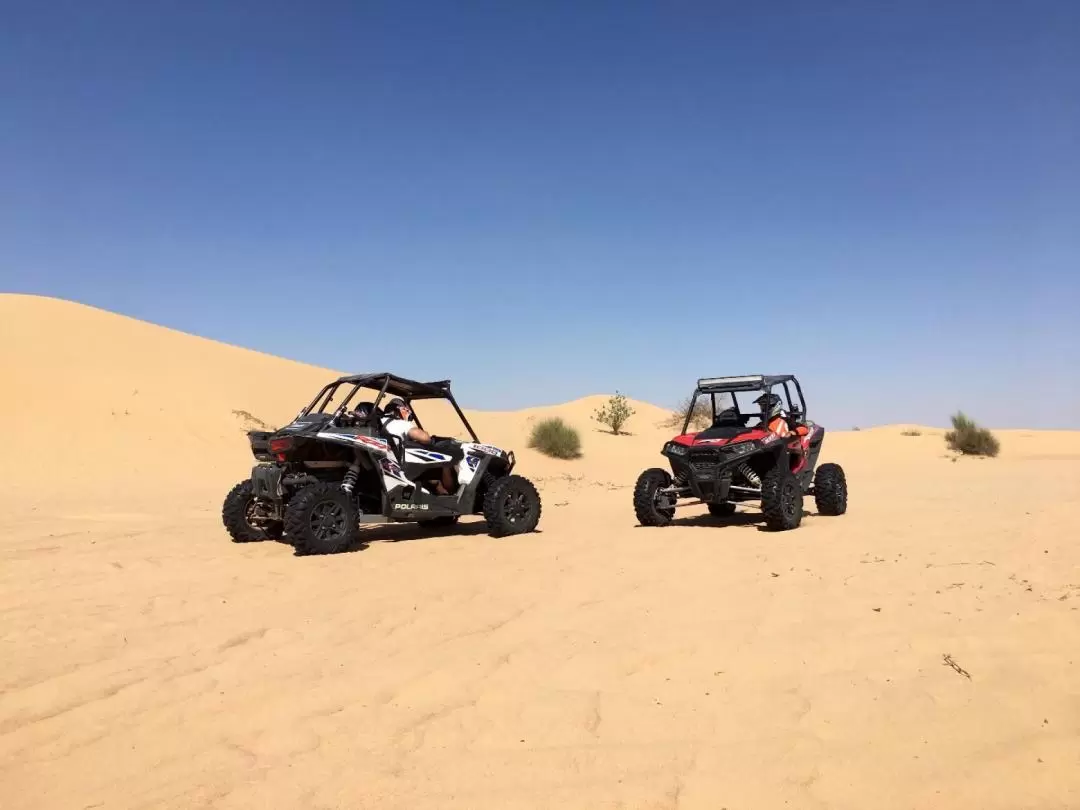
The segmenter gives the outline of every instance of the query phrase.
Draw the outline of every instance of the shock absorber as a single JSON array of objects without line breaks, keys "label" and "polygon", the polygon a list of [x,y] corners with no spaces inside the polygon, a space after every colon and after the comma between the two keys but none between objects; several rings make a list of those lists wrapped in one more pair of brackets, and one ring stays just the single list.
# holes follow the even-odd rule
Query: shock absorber
[{"label": "shock absorber", "polygon": [[355,463],[350,465],[341,485],[341,489],[351,495],[358,480],[360,467]]},{"label": "shock absorber", "polygon": [[746,462],[741,462],[736,468],[752,485],[760,488],[761,484],[761,479],[756,473]]}]

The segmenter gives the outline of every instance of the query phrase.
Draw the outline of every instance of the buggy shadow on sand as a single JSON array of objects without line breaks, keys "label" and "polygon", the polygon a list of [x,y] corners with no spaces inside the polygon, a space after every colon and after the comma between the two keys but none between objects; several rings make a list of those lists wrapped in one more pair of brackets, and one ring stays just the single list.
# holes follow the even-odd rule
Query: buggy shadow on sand
[{"label": "buggy shadow on sand", "polygon": [[[642,526],[664,526],[672,523],[677,507],[705,502],[711,515],[720,518],[733,515],[739,503],[759,503],[766,527],[774,531],[798,528],[803,516],[803,497],[814,496],[818,514],[832,516],[844,514],[847,508],[847,485],[844,470],[833,462],[816,467],[826,430],[807,419],[802,389],[794,375],[700,378],[691,398],[680,435],[665,444],[662,451],[672,469],[648,468],[638,477],[633,496],[635,512]],[[776,394],[786,406],[781,414],[790,433],[784,438],[766,427],[770,417],[765,405],[751,406],[767,394]],[[698,401],[706,397],[712,424],[701,432],[689,432],[691,419],[705,410]],[[754,417],[760,421],[754,426],[748,425]],[[791,391],[799,396],[796,404]]]},{"label": "buggy shadow on sand", "polygon": [[[709,512],[690,514],[676,514],[668,525],[679,527],[713,529],[720,527],[740,528],[745,529],[755,528],[759,530],[765,529],[761,515],[748,511],[735,511],[729,514],[716,514]],[[679,504],[680,508],[701,505],[700,501],[695,500]],[[643,524],[637,528],[648,528]]]},{"label": "buggy shadow on sand", "polygon": [[[365,551],[374,546],[418,543],[426,540],[437,541],[461,539],[490,534],[484,520],[474,521],[461,520],[456,522],[426,521],[391,521],[380,524],[361,524],[354,540],[338,552],[344,554]],[[307,556],[311,554],[303,544],[294,543],[290,538],[269,538],[294,548],[295,556]],[[533,531],[539,533],[539,528]]]},{"label": "buggy shadow on sand", "polygon": [[[283,537],[302,553],[339,553],[360,544],[362,524],[415,523],[429,530],[454,526],[462,515],[483,514],[488,534],[499,537],[534,531],[541,514],[540,496],[531,481],[514,473],[514,453],[480,442],[452,395],[449,381],[422,383],[386,373],[345,376],[326,385],[290,424],[276,431],[249,431],[248,436],[257,463],[249,478],[237,484],[223,501],[222,522],[236,543]],[[413,401],[439,399],[449,401],[472,441],[434,436],[432,445],[420,445],[387,433],[379,404],[386,395],[403,399],[411,408]],[[436,486],[446,468],[451,468],[457,490],[440,496]],[[377,393],[373,401],[353,402],[361,388]]]}]

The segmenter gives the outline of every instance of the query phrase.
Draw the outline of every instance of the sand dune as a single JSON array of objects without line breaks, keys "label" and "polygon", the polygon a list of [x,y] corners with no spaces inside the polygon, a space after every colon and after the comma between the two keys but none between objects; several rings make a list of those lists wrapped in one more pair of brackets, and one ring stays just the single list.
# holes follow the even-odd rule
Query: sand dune
[{"label": "sand dune", "polygon": [[[795,533],[761,533],[751,512],[720,524],[694,508],[665,530],[637,528],[628,492],[640,469],[660,463],[664,411],[640,402],[626,437],[601,433],[590,417],[600,398],[511,413],[469,412],[481,437],[517,450],[521,471],[537,481],[546,504],[539,533],[495,541],[474,521],[438,538],[402,526],[374,529],[365,548],[335,557],[295,557],[285,544],[232,545],[219,524],[220,497],[252,464],[243,431],[253,418],[277,425],[291,417],[318,386],[335,374],[54,299],[0,295],[1,408],[8,462],[1,523],[0,781],[5,808],[682,808],[1080,807],[1080,556],[1072,517],[1080,497],[1080,433],[1003,431],[1001,458],[957,459],[945,451],[940,429],[904,437],[904,425],[829,434],[823,455],[847,468],[853,508],[841,519],[810,515]],[[560,414],[582,431],[585,456],[569,463],[547,459],[524,447],[529,424],[548,414]],[[447,414],[432,410],[427,423],[443,432]]]}]

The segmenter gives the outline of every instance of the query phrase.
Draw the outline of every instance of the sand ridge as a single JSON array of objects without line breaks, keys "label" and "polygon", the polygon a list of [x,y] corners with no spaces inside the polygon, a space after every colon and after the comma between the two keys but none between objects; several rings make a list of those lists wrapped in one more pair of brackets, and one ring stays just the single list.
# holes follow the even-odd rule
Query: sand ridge
[{"label": "sand ridge", "polygon": [[[939,430],[898,426],[828,434],[823,458],[844,464],[851,484],[851,512],[840,519],[809,515],[799,531],[772,535],[745,512],[722,525],[693,507],[666,530],[636,527],[628,493],[641,468],[661,464],[665,411],[640,402],[626,437],[602,433],[590,418],[601,397],[513,413],[468,412],[482,438],[513,448],[545,499],[539,533],[494,541],[475,520],[437,537],[405,525],[373,529],[364,548],[334,557],[298,558],[283,544],[232,545],[219,524],[220,498],[252,465],[243,431],[255,419],[280,425],[337,371],[312,368],[55,299],[0,295],[1,419],[10,428],[0,554],[0,782],[10,808],[451,808],[1074,807],[1080,804],[1080,560],[1071,519],[1080,495],[1080,433],[1006,430],[998,460],[957,459],[945,451]],[[586,455],[572,462],[550,460],[524,447],[532,420],[558,413],[581,430]],[[431,412],[433,430],[448,415]]]}]

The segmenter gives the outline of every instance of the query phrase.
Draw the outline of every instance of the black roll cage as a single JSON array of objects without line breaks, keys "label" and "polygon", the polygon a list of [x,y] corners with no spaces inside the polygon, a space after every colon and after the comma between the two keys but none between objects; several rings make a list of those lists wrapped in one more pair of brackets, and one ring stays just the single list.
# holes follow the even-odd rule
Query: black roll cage
[{"label": "black roll cage", "polygon": [[419,382],[387,373],[344,376],[325,385],[297,418],[301,418],[315,411],[321,412],[330,402],[341,385],[353,385],[352,389],[333,413],[329,421],[329,425],[335,425],[359,390],[365,388],[379,391],[374,403],[376,410],[384,396],[399,397],[410,407],[417,425],[423,429],[423,425],[412,406],[414,400],[444,399],[449,401],[474,442],[481,442],[452,394],[449,380],[430,382]]},{"label": "black roll cage", "polygon": [[[794,411],[796,410],[788,383],[793,383],[799,398],[798,413],[801,419],[805,419],[807,413],[805,400],[800,384],[794,375],[744,375],[746,376],[703,378],[699,379],[692,395],[684,421],[681,433],[686,434],[699,397],[704,394],[710,395],[711,403],[712,421],[715,422],[717,416],[716,403],[716,394],[733,394],[739,392],[771,392],[774,386],[783,386],[787,401]],[[737,398],[731,396],[735,412],[740,418],[745,415],[740,410]],[[763,405],[761,412],[762,419],[765,420],[767,413]]]}]

